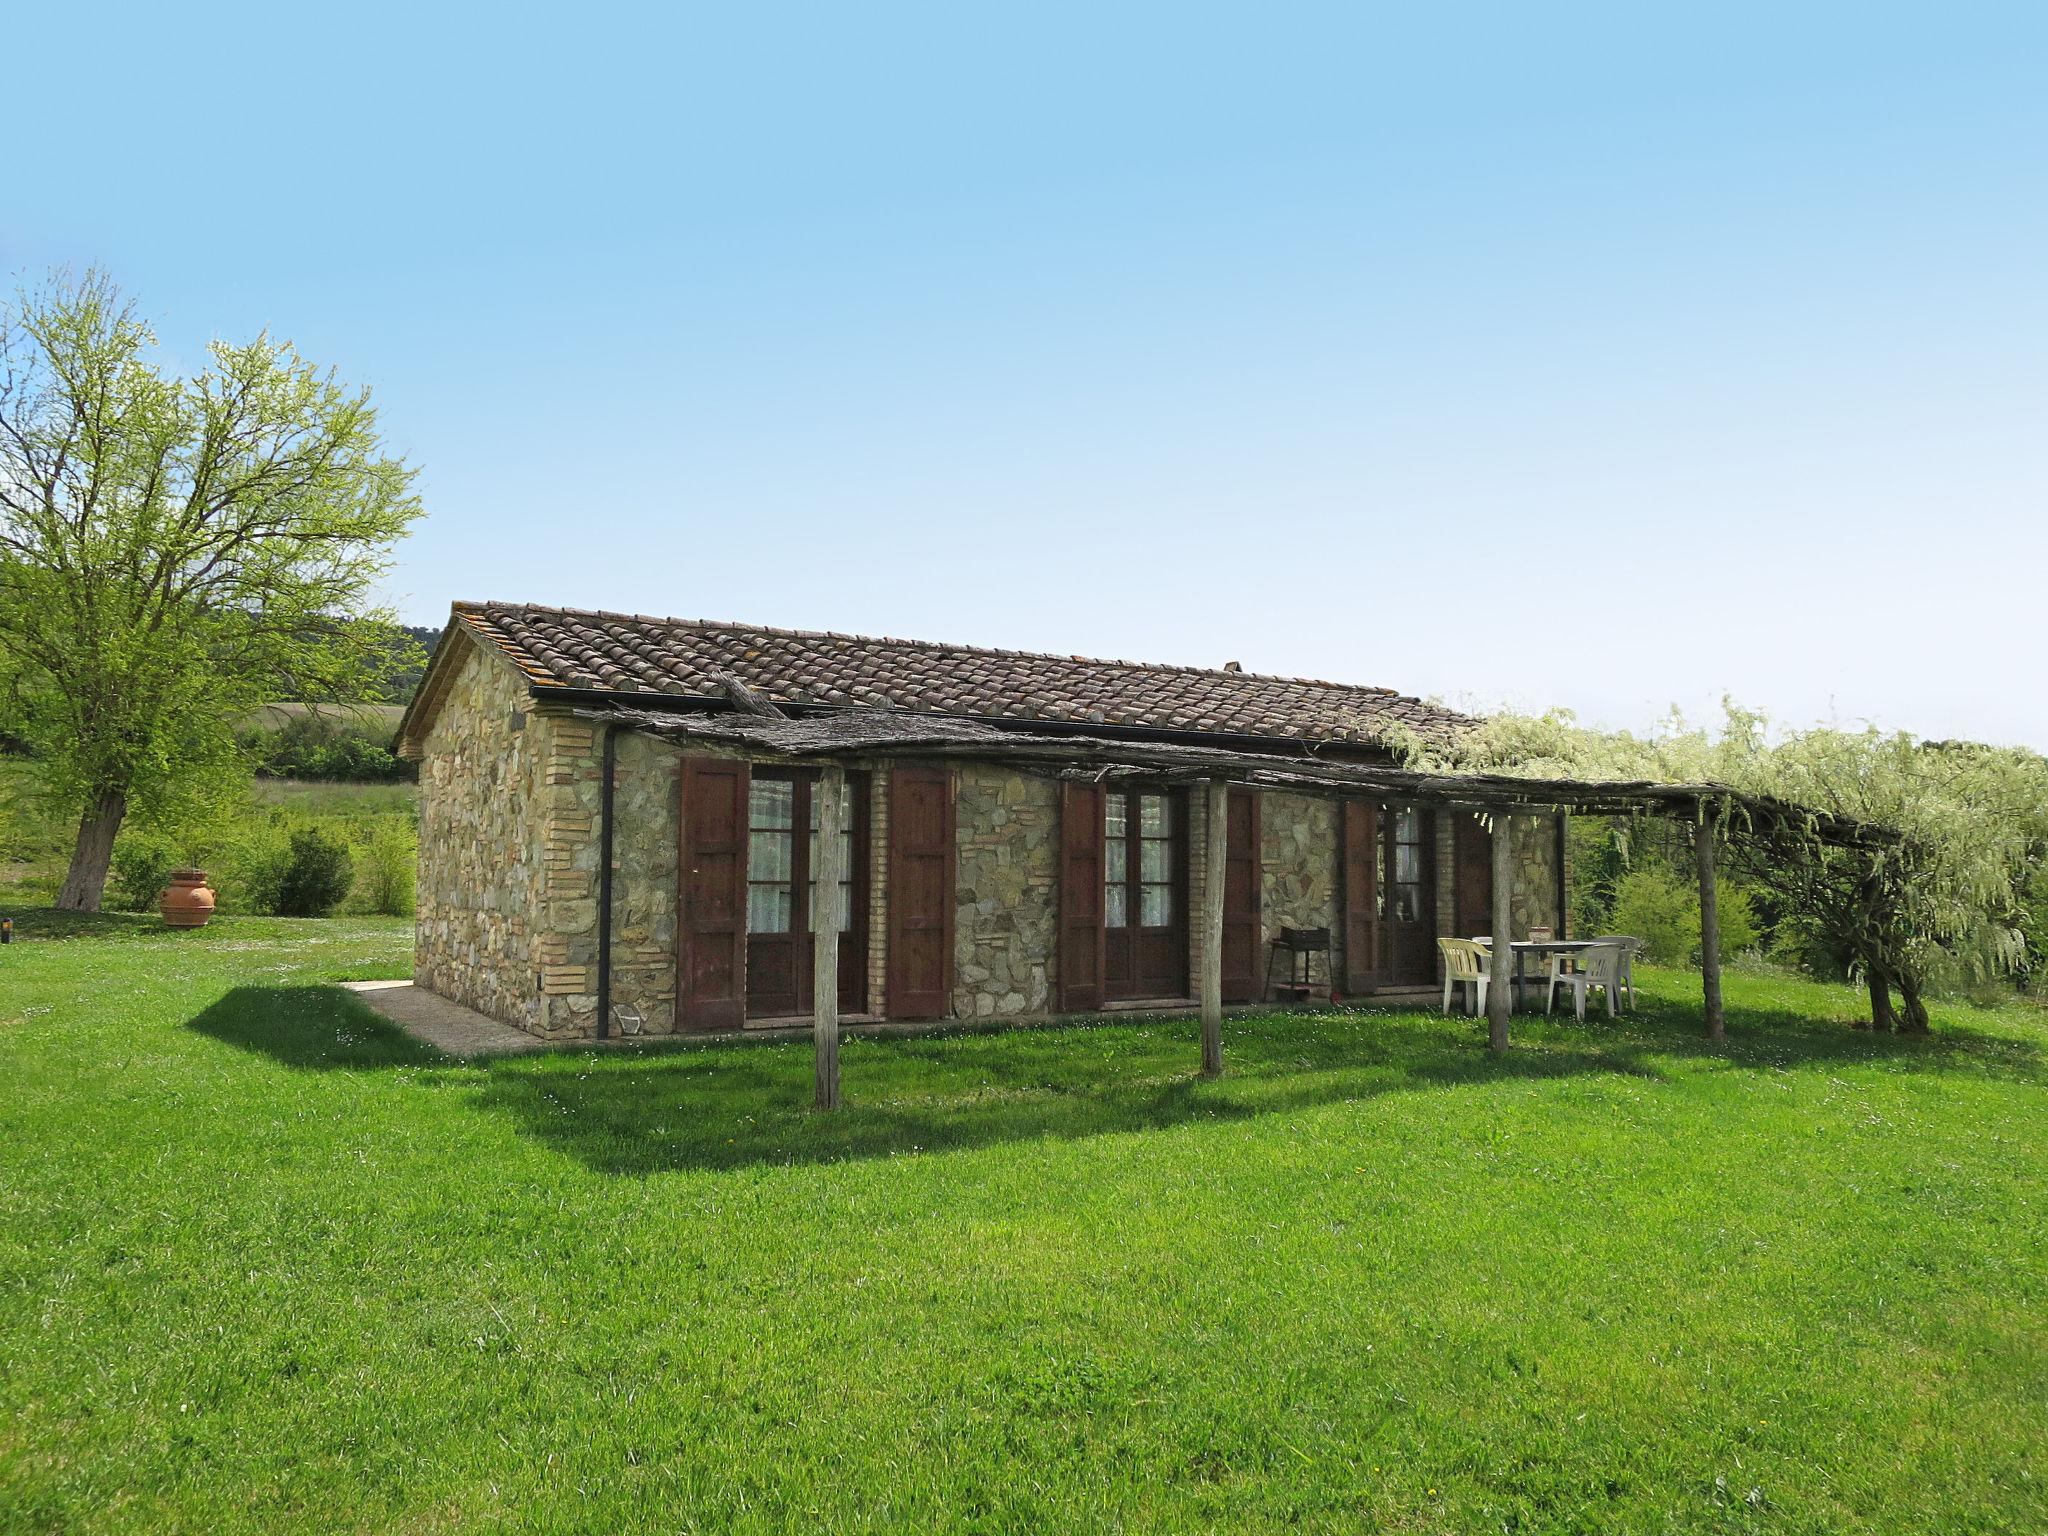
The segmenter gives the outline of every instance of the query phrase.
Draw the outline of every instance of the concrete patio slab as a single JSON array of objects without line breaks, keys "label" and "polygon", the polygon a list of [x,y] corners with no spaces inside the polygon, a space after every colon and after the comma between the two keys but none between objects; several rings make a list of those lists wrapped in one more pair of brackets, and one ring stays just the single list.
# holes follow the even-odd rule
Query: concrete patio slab
[{"label": "concrete patio slab", "polygon": [[406,981],[387,980],[342,983],[345,988],[418,1040],[457,1057],[528,1052],[547,1048],[548,1042]]}]

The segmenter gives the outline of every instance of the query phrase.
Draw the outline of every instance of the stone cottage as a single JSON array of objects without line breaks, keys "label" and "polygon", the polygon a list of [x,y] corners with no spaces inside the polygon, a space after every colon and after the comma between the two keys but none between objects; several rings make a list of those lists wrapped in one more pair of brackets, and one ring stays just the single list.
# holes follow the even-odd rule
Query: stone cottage
[{"label": "stone cottage", "polygon": [[[1440,794],[1408,793],[1389,744],[1406,733],[1437,738],[1470,725],[1465,717],[1384,689],[1252,674],[497,603],[459,604],[401,726],[399,751],[422,764],[416,983],[548,1039],[597,1035],[622,1006],[654,1033],[782,1027],[809,1019],[815,993],[813,918],[836,917],[838,1010],[845,1021],[1003,1019],[1193,1005],[1201,960],[1196,918],[1221,880],[1223,1002],[1246,1005],[1295,995],[1283,930],[1326,930],[1306,994],[1402,995],[1439,985],[1438,937],[1491,932],[1495,867],[1489,822]],[[1513,928],[1564,927],[1563,817],[1508,816]],[[819,823],[837,824],[836,848],[821,847]]]}]

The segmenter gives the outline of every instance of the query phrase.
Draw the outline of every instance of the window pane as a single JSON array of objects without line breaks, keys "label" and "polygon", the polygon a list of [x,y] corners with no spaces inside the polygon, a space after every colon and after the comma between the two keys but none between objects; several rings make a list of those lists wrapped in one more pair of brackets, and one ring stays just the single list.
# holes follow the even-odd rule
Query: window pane
[{"label": "window pane", "polygon": [[1414,844],[1420,842],[1420,812],[1414,807],[1404,807],[1397,810],[1395,825],[1395,840],[1400,843]]},{"label": "window pane", "polygon": [[1106,886],[1105,895],[1106,926],[1118,930],[1127,926],[1127,887],[1121,884]]},{"label": "window pane", "polygon": [[1126,880],[1128,875],[1128,843],[1122,840],[1108,842],[1106,849],[1105,881],[1109,883],[1120,884]]},{"label": "window pane", "polygon": [[792,878],[792,836],[789,832],[755,831],[749,835],[749,879],[760,882],[787,881]]},{"label": "window pane", "polygon": [[1140,835],[1147,838],[1164,837],[1170,835],[1170,823],[1167,798],[1162,795],[1149,794],[1141,796]]},{"label": "window pane", "polygon": [[750,788],[750,825],[755,828],[791,828],[793,824],[793,783],[785,780],[754,779]]},{"label": "window pane", "polygon": [[1172,922],[1172,886],[1148,884],[1141,887],[1141,903],[1140,924],[1147,927],[1164,927]]},{"label": "window pane", "polygon": [[1171,844],[1161,840],[1146,840],[1141,843],[1140,879],[1148,883],[1165,883],[1171,880]]},{"label": "window pane", "polygon": [[1395,889],[1394,911],[1393,916],[1395,921],[1417,921],[1420,917],[1419,889],[1412,886],[1400,886]]},{"label": "window pane", "polygon": [[1416,883],[1420,881],[1420,848],[1409,844],[1401,844],[1396,847],[1396,881],[1400,883]]},{"label": "window pane", "polygon": [[1126,804],[1127,796],[1120,792],[1112,792],[1105,795],[1105,836],[1111,839],[1120,839],[1127,834]]},{"label": "window pane", "polygon": [[788,885],[753,885],[748,888],[748,932],[761,934],[786,933],[791,930],[792,910],[792,891]]}]

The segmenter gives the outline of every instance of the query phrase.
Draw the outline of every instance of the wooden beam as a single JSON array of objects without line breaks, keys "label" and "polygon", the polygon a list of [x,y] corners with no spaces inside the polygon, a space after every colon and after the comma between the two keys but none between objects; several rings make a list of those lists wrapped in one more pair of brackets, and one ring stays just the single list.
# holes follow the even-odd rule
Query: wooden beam
[{"label": "wooden beam", "polygon": [[1228,847],[1228,784],[1220,779],[1211,779],[1204,788],[1205,849],[1200,938],[1199,989],[1202,1031],[1202,1073],[1214,1077],[1222,1071],[1222,959]]},{"label": "wooden beam", "polygon": [[1701,909],[1701,950],[1704,1006],[1708,1037],[1716,1042],[1725,1038],[1721,980],[1721,966],[1715,858],[1715,825],[1703,801],[1694,829]]},{"label": "wooden beam", "polygon": [[1496,1052],[1506,1051],[1509,1041],[1509,1021],[1512,1004],[1511,906],[1513,869],[1510,815],[1497,810],[1492,817],[1492,943],[1489,960],[1488,1011],[1490,1048]]},{"label": "wooden beam", "polygon": [[816,898],[810,917],[813,931],[813,1011],[815,1054],[816,1108],[836,1111],[841,1105],[839,1062],[839,889],[845,874],[842,830],[846,824],[846,772],[837,766],[825,768],[816,787],[818,831],[814,875]]}]

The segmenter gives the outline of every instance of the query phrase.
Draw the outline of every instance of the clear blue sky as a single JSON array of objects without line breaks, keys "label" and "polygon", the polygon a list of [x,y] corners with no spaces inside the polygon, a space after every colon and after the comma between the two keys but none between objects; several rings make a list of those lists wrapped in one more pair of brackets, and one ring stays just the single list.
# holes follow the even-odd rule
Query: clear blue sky
[{"label": "clear blue sky", "polygon": [[1708,711],[1723,690],[1792,721],[1870,718],[1925,733],[2048,743],[2048,5],[1780,4],[1762,5],[569,6],[49,7],[11,16],[0,256],[10,274],[101,261],[142,300],[175,360],[266,326],[377,391],[391,439],[422,466],[430,516],[406,547],[390,595],[409,619],[438,622],[452,597],[516,599],[1304,673],[1644,726],[1671,703]]}]

